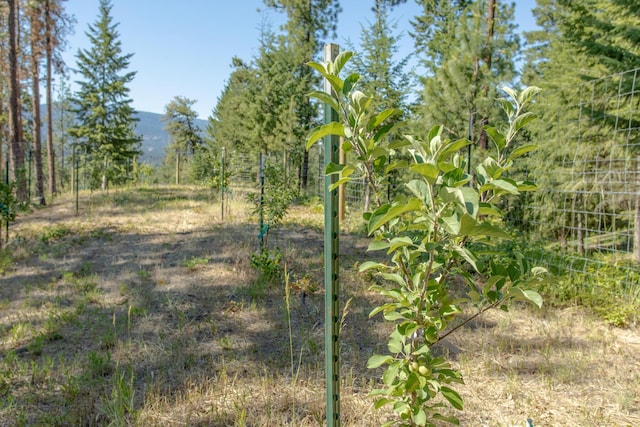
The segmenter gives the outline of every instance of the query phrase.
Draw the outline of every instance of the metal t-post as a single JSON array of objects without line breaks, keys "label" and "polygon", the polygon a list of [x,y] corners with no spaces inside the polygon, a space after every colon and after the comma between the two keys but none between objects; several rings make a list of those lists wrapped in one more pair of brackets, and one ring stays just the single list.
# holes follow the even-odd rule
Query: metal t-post
[{"label": "metal t-post", "polygon": [[224,221],[224,210],[225,186],[225,149],[226,148],[222,147],[221,156],[221,220]]},{"label": "metal t-post", "polygon": [[[339,316],[340,307],[339,298],[339,204],[338,189],[328,190],[337,180],[337,174],[325,175],[325,199],[324,203],[325,223],[324,257],[325,277],[325,354],[327,427],[340,427],[340,398],[339,387],[340,383],[339,332],[340,325]],[[330,162],[339,163],[339,136],[329,136],[324,139],[324,157],[325,169]],[[326,44],[324,50],[324,58],[326,62],[335,60],[339,51],[339,46],[335,44]],[[325,104],[324,109],[324,122],[329,123],[338,120],[338,115],[329,105]],[[325,79],[324,86],[324,91],[330,94],[332,89],[329,83]]]},{"label": "metal t-post", "polygon": [[265,164],[265,155],[261,153],[260,155],[259,170],[260,189],[259,206],[259,237],[260,253],[262,254],[265,249],[265,242],[264,237],[265,233],[264,214],[264,210],[265,178],[264,174]]}]

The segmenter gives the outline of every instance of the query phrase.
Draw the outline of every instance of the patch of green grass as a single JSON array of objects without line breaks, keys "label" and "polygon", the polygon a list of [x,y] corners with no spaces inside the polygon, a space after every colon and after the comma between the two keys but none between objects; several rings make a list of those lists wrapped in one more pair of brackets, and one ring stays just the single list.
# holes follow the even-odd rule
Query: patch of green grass
[{"label": "patch of green grass", "polygon": [[10,251],[6,249],[1,249],[0,252],[0,275],[4,275],[13,267],[14,261],[12,256],[11,251]]},{"label": "patch of green grass", "polygon": [[192,271],[197,269],[198,267],[203,266],[209,263],[209,258],[205,257],[200,257],[194,256],[192,257],[184,260],[181,264],[182,266],[187,268]]},{"label": "patch of green grass", "polygon": [[39,237],[40,241],[47,244],[54,242],[74,233],[73,229],[65,225],[60,224],[53,225],[44,227],[40,230]]}]

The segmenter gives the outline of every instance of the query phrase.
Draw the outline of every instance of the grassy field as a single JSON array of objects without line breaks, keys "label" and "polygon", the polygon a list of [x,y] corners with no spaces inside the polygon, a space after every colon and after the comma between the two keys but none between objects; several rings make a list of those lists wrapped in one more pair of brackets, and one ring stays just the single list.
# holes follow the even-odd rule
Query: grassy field
[{"label": "grassy field", "polygon": [[[320,206],[295,206],[283,227],[269,234],[269,247],[279,247],[288,278],[267,282],[249,262],[257,247],[258,225],[237,195],[223,221],[215,196],[200,188],[153,187],[117,191],[107,195],[81,194],[79,216],[75,215],[72,198],[61,196],[51,206],[20,217],[11,230],[12,241],[0,260],[0,426],[93,426],[320,426],[324,420],[324,379],[322,215]],[[465,410],[459,414],[463,426],[524,426],[528,417],[537,426],[640,426],[640,329],[616,329],[596,319],[579,307],[537,310],[516,306],[509,313],[494,312],[453,335],[439,348],[462,370],[466,384],[459,389],[465,400]],[[367,239],[354,232],[341,235],[341,272],[343,313],[342,344],[342,422],[344,426],[377,426],[389,419],[389,412],[375,410],[368,394],[378,384],[380,372],[366,370],[366,361],[373,352],[383,351],[390,326],[367,316],[380,297],[368,291],[370,278],[357,274],[357,264],[366,258]],[[357,219],[350,220],[349,229],[358,230]]]}]

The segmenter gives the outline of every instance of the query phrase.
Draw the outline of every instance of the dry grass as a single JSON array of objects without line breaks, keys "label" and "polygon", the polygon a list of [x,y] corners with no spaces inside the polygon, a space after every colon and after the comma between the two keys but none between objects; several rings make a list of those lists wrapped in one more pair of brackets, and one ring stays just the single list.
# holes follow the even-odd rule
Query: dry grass
[{"label": "dry grass", "polygon": [[[161,187],[124,190],[106,196],[82,194],[80,215],[75,217],[72,200],[63,196],[51,206],[20,218],[13,228],[12,264],[0,279],[0,425],[279,426],[318,426],[324,420],[322,251],[321,212],[318,206],[296,207],[283,227],[269,235],[269,245],[279,246],[291,277],[290,317],[293,334],[293,377],[283,283],[266,284],[248,262],[257,244],[257,224],[245,215],[250,209],[236,196],[222,222],[215,196],[200,188]],[[527,417],[537,426],[640,426],[640,331],[614,329],[576,309],[536,312],[516,306],[511,313],[495,312],[456,335],[443,348],[463,371],[467,384],[460,389],[466,401],[461,424],[477,426],[523,426]],[[379,372],[367,372],[365,362],[374,351],[384,351],[389,326],[367,318],[378,297],[368,292],[366,280],[355,273],[355,265],[366,257],[366,241],[351,232],[341,238],[343,299],[353,298],[344,326],[342,352],[342,419],[345,426],[379,426],[389,414],[374,410],[368,392],[377,384]],[[351,220],[350,229],[358,230],[357,220]]]}]

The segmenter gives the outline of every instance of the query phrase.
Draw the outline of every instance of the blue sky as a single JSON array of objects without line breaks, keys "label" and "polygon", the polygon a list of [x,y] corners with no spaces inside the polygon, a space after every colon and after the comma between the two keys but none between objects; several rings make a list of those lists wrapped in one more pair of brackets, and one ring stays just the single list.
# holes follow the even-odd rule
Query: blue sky
[{"label": "blue sky", "polygon": [[[178,95],[197,100],[194,108],[202,119],[206,119],[211,113],[231,71],[230,65],[233,55],[249,61],[256,54],[261,24],[268,21],[276,31],[285,18],[274,11],[265,11],[263,0],[112,0],[112,14],[114,21],[119,23],[118,29],[124,53],[134,53],[129,70],[137,71],[136,77],[130,86],[134,109],[163,114],[164,107],[173,97]],[[75,55],[79,48],[88,48],[88,41],[85,34],[89,24],[97,21],[99,0],[66,0],[67,13],[76,16],[75,32],[68,37],[69,45],[63,56],[66,63],[71,69],[75,68]],[[328,41],[344,46],[347,39],[358,47],[361,26],[372,20],[371,0],[341,0],[342,12],[339,17],[337,39]],[[412,0],[394,10],[393,18],[398,24],[397,32],[404,32],[400,55],[411,53],[413,42],[406,32],[410,30],[409,20],[420,10]],[[517,0],[516,5],[516,20],[521,30],[531,30],[534,26],[531,10],[535,5],[535,0]],[[70,73],[72,82],[81,78],[76,74]]]}]

